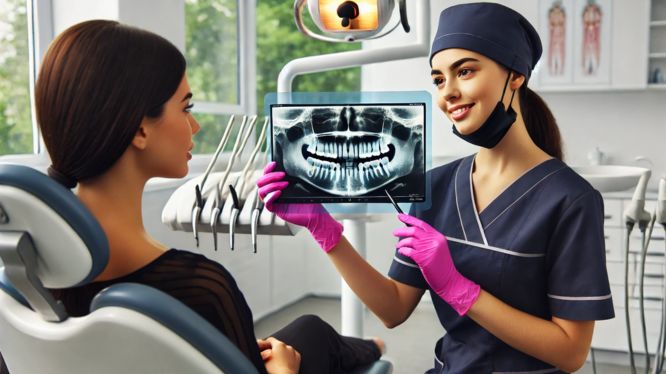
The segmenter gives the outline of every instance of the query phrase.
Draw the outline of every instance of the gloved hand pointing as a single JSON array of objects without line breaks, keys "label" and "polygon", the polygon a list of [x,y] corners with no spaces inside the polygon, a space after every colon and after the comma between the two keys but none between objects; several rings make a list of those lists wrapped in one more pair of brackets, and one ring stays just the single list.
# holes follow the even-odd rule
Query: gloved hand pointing
[{"label": "gloved hand pointing", "polygon": [[283,172],[273,172],[276,166],[276,162],[270,162],[264,169],[264,174],[256,183],[259,190],[259,195],[268,210],[287,222],[304,227],[309,231],[324,251],[328,253],[332,248],[336,246],[342,236],[343,226],[332,217],[321,204],[287,204],[275,203],[275,201],[281,194],[283,189],[288,186],[288,182],[283,180],[286,174]]},{"label": "gloved hand pointing", "polygon": [[393,235],[403,238],[397,243],[398,252],[410,258],[416,262],[430,287],[460,315],[464,315],[475,302],[480,292],[480,286],[469,280],[460,274],[453,263],[445,236],[425,222],[406,214],[398,214],[399,220],[411,226],[394,230]]}]

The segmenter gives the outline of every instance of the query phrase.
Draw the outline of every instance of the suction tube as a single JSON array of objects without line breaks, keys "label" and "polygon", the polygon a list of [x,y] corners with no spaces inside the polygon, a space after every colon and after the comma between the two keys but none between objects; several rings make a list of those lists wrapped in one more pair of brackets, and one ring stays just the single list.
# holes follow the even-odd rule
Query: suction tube
[{"label": "suction tube", "polygon": [[643,341],[645,349],[645,357],[646,361],[645,368],[645,374],[649,374],[650,363],[650,359],[648,347],[646,323],[645,313],[644,296],[645,264],[646,265],[647,252],[655,221],[654,222],[654,214],[650,219],[649,229],[647,234],[644,226],[648,224],[639,223],[639,228],[642,234],[641,268],[640,275],[641,273],[640,282],[639,295],[641,324],[643,337]]},{"label": "suction tube", "polygon": [[[664,352],[666,349],[666,336],[665,332],[666,316],[666,284],[662,284],[662,303],[660,327],[657,348],[656,347],[654,367],[653,373],[661,373],[664,362]],[[666,232],[666,177],[661,177],[659,184],[659,188],[655,218],[657,223],[661,224]],[[663,274],[666,276],[666,255],[663,267]],[[666,278],[661,280],[666,283]]]},{"label": "suction tube", "polygon": [[[624,298],[625,316],[628,344],[628,352],[630,359],[631,373],[635,374],[636,372],[631,331],[629,297],[629,264],[630,242],[630,235],[636,223],[639,223],[639,227],[646,227],[651,218],[650,214],[644,209],[645,205],[645,194],[648,181],[651,175],[651,171],[647,168],[641,176],[634,192],[633,198],[627,207],[624,212],[625,220],[627,231],[626,235],[625,256]],[[647,354],[647,344],[646,346],[646,356]]]}]

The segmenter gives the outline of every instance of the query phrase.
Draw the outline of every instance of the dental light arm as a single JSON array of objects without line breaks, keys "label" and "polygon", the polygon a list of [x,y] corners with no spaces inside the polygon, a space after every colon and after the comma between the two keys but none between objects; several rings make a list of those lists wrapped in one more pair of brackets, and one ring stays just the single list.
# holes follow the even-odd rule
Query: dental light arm
[{"label": "dental light arm", "polygon": [[416,5],[416,15],[415,28],[416,40],[415,44],[389,48],[360,50],[313,56],[306,57],[293,60],[286,64],[281,71],[278,78],[278,92],[291,92],[292,84],[295,77],[299,75],[364,65],[368,64],[428,56],[430,49],[430,0],[417,0]]}]

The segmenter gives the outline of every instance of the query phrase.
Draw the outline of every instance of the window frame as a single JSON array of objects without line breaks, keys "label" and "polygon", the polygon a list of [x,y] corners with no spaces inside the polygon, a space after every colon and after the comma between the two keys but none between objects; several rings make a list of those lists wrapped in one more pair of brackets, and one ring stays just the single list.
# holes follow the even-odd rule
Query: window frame
[{"label": "window frame", "polygon": [[[252,115],[256,113],[256,0],[237,0],[237,20],[239,60],[239,104],[216,102],[194,101],[195,105],[193,112],[198,113],[225,115]],[[0,162],[16,162],[33,166],[40,167],[48,164],[48,157],[36,119],[34,92],[36,82],[42,59],[49,45],[54,38],[53,11],[51,0],[26,0],[28,22],[29,54],[29,86],[31,109],[31,124],[33,131],[33,153],[6,155],[0,155]],[[191,172],[195,173],[206,166],[198,166],[205,160],[197,160],[194,164]],[[195,155],[197,159],[210,159],[210,154]],[[250,138],[246,148],[254,145],[256,139]],[[225,150],[224,154],[231,153]],[[225,156],[220,161],[224,162]]]},{"label": "window frame", "polygon": [[195,96],[193,113],[224,115],[229,115],[233,114],[240,115],[251,115],[256,114],[256,28],[255,8],[256,0],[236,0],[237,8],[237,24],[236,24],[238,39],[237,39],[239,55],[238,60],[239,71],[238,76],[239,99],[240,103],[236,104],[220,102],[197,101]]},{"label": "window frame", "polygon": [[49,161],[47,152],[45,150],[41,134],[37,123],[35,105],[34,91],[41,60],[51,41],[54,37],[53,32],[53,14],[51,4],[51,0],[26,0],[26,12],[28,28],[28,49],[29,76],[30,112],[33,142],[33,148],[32,153],[0,155],[0,162],[17,163],[34,167],[38,169],[45,169]]}]

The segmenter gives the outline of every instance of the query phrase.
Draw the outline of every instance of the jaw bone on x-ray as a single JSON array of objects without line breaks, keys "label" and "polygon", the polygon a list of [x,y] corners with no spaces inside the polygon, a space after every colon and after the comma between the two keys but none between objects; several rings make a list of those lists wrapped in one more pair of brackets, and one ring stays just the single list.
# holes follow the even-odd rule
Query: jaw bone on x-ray
[{"label": "jaw bone on x-ray", "polygon": [[293,202],[386,202],[385,188],[399,201],[424,201],[425,195],[424,178],[425,168],[424,135],[425,103],[409,104],[300,105],[284,104],[271,105],[273,158],[278,164],[278,169],[284,170],[289,177],[290,185],[280,198]]}]

